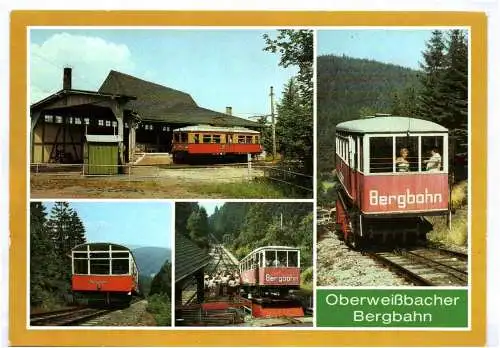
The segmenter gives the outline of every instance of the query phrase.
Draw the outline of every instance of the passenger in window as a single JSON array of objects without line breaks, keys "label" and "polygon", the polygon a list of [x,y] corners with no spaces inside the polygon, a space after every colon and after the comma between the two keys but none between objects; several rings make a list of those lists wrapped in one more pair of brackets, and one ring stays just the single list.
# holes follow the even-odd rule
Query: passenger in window
[{"label": "passenger in window", "polygon": [[396,171],[399,172],[408,172],[410,169],[410,164],[408,160],[408,158],[409,152],[407,148],[402,148],[400,151],[400,157],[396,157]]},{"label": "passenger in window", "polygon": [[431,151],[431,155],[429,159],[427,160],[423,160],[426,165],[426,170],[430,172],[436,172],[440,171],[441,165],[441,156],[439,153],[437,148],[433,148]]},{"label": "passenger in window", "polygon": [[197,134],[194,135],[194,140],[195,144],[198,144],[199,142],[199,135]]}]

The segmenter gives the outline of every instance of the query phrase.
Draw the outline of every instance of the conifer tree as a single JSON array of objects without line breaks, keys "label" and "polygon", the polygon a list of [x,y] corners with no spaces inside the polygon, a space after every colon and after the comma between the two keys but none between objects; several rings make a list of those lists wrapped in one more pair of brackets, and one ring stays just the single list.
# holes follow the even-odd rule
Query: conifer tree
[{"label": "conifer tree", "polygon": [[423,71],[421,81],[423,88],[421,93],[419,115],[424,118],[432,120],[442,124],[444,108],[443,94],[442,89],[443,78],[446,66],[445,45],[442,30],[434,30],[430,39],[426,45],[426,49],[423,53],[424,62],[420,64]]}]

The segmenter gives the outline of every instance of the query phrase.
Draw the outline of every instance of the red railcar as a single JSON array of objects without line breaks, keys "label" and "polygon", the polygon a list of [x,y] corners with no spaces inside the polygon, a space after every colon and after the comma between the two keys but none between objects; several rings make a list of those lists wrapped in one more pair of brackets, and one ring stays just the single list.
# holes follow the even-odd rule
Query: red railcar
[{"label": "red railcar", "polygon": [[206,125],[197,125],[180,128],[173,131],[173,144],[172,149],[174,162],[181,162],[191,158],[202,157],[221,157],[236,156],[246,159],[247,154],[254,155],[262,153],[262,147],[260,144],[260,132],[242,127],[217,127]]},{"label": "red railcar", "polygon": [[241,281],[241,286],[249,293],[256,293],[257,290],[261,292],[263,291],[278,292],[282,295],[287,293],[292,289],[298,289],[300,285],[300,251],[298,248],[283,246],[267,246],[256,249],[240,261],[239,265]]},{"label": "red railcar", "polygon": [[132,295],[139,294],[138,271],[132,252],[127,248],[121,245],[109,243],[88,243],[79,245],[72,249],[72,290],[75,297],[86,302],[103,302],[109,304],[117,303],[126,304],[130,302]]},{"label": "red railcar", "polygon": [[355,246],[371,238],[381,236],[384,240],[390,234],[397,236],[401,235],[404,239],[422,236],[425,232],[428,225],[422,217],[430,215],[445,214],[449,212],[448,154],[448,130],[438,124],[425,120],[396,116],[376,116],[339,123],[336,128],[336,172],[340,183],[336,205],[336,217],[337,227],[343,234],[346,241]]}]

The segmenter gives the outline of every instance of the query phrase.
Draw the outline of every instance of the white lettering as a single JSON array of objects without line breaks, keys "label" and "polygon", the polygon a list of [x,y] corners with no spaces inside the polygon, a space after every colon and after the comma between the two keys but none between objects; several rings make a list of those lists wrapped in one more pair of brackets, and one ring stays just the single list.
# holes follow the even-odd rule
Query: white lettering
[{"label": "white lettering", "polygon": [[265,280],[268,282],[276,282],[276,281],[280,283],[289,282],[296,282],[299,280],[298,277],[290,276],[273,276],[269,274],[266,273],[265,276]]},{"label": "white lettering", "polygon": [[395,195],[380,195],[378,190],[369,190],[369,202],[370,206],[384,206],[388,205],[397,204],[398,208],[406,208],[409,206],[416,204],[435,204],[443,202],[442,194],[438,193],[429,193],[427,187],[423,193],[416,193],[418,194],[411,193],[409,189],[406,189],[405,194]]}]

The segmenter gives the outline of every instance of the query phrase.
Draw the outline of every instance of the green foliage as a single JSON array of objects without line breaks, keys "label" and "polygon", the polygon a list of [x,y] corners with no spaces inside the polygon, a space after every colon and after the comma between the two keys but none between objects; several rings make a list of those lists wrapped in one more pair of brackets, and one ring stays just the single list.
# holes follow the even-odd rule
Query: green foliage
[{"label": "green foliage", "polygon": [[170,298],[167,293],[158,293],[160,294],[155,294],[148,297],[147,311],[153,314],[158,326],[171,326],[171,302]]},{"label": "green foliage", "polygon": [[211,229],[221,241],[224,235],[230,235],[228,248],[233,250],[236,257],[240,259],[256,248],[268,245],[278,245],[299,247],[301,251],[301,263],[304,268],[312,265],[313,223],[312,204],[308,203],[226,203],[215,213],[209,219]]},{"label": "green foliage", "polygon": [[264,37],[266,44],[264,50],[280,54],[280,61],[279,65],[284,67],[295,66],[299,69],[297,76],[286,84],[281,100],[277,106],[276,136],[280,151],[286,160],[303,162],[301,168],[305,174],[312,175],[313,171],[313,51],[313,30],[279,30],[276,39],[271,39],[266,33]]},{"label": "green foliage", "polygon": [[[450,130],[450,135],[456,139],[456,143],[450,144],[450,148],[456,153],[466,156],[468,152],[468,43],[465,30],[451,30],[446,32],[446,37],[444,31],[434,30],[425,50],[423,53],[424,59],[422,66],[424,73],[421,80],[423,88],[421,96],[422,103],[419,111],[421,116],[444,126]],[[451,170],[454,170],[454,164],[451,160]]]},{"label": "green foliage", "polygon": [[64,296],[70,289],[71,262],[68,253],[74,246],[85,242],[85,230],[81,220],[75,211],[71,209],[67,202],[59,202],[54,205],[49,219],[42,203],[38,202],[30,202],[30,305],[49,309],[54,309],[63,304]]},{"label": "green foliage", "polygon": [[191,240],[195,242],[198,246],[204,249],[208,249],[209,245],[208,238],[209,240],[209,234],[208,217],[206,211],[202,206],[197,210],[192,212],[188,219],[187,224],[187,231]]},{"label": "green foliage", "polygon": [[155,276],[152,281],[151,284],[149,295],[160,294],[164,293],[167,294],[171,294],[171,286],[172,282],[171,275],[171,271],[172,269],[170,261],[166,261],[162,268],[160,270]]}]

